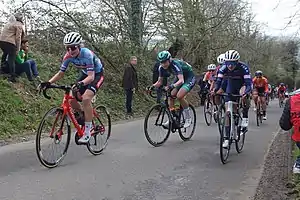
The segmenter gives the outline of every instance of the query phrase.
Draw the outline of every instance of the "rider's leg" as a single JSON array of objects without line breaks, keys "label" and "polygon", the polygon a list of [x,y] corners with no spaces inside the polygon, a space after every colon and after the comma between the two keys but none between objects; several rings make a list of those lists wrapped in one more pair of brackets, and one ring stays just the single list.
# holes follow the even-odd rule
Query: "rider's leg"
[{"label": "rider's leg", "polygon": [[[171,91],[171,96],[173,97],[169,97],[168,101],[169,105],[169,110],[172,112],[175,108],[174,109],[175,98],[171,98],[174,97],[176,97],[178,90],[179,89],[175,88]],[[166,121],[162,124],[166,129],[169,125],[169,120]]]},{"label": "rider's leg", "polygon": [[261,96],[261,102],[263,114],[263,116],[266,116],[266,106],[267,108],[266,101],[266,97],[265,96]]},{"label": "rider's leg", "polygon": [[257,107],[258,95],[258,94],[256,90],[254,90],[253,93],[254,109],[255,111]]},{"label": "rider's leg", "polygon": [[91,101],[95,94],[92,90],[88,89],[87,89],[82,96],[82,100],[84,113],[85,121],[85,128],[84,135],[80,138],[79,142],[86,142],[90,139],[91,135],[90,130],[91,132],[92,125],[93,111]]},{"label": "rider's leg", "polygon": [[174,109],[175,98],[177,94],[178,90],[179,89],[175,88],[171,91],[171,95],[173,98],[170,97],[169,100],[169,109],[172,110]]},{"label": "rider's leg", "polygon": [[191,118],[190,113],[189,104],[186,100],[185,97],[188,92],[183,86],[182,88],[180,88],[177,94],[177,98],[180,102],[180,104],[181,104],[183,108],[183,112],[185,120],[184,128],[186,128],[190,126],[191,124]]}]

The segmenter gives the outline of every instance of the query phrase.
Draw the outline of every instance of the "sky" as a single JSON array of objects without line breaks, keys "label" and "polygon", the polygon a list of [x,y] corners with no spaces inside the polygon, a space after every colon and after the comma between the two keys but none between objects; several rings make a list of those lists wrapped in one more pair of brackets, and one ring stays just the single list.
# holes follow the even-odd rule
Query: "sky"
[{"label": "sky", "polygon": [[[288,36],[300,36],[300,21],[299,17],[295,16],[294,20],[288,25],[291,18],[298,10],[300,15],[300,4],[299,0],[248,0],[252,5],[252,10],[255,15],[256,20],[263,24],[263,30],[266,34],[270,35],[281,36],[281,35]],[[299,32],[299,35],[296,33]]]}]

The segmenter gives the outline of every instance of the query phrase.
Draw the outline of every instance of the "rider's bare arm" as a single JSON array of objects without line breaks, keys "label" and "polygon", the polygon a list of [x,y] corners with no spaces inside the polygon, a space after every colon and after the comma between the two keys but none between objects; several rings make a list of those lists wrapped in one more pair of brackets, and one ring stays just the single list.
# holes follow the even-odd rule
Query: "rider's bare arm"
[{"label": "rider's bare arm", "polygon": [[84,85],[88,85],[89,84],[93,81],[95,76],[95,72],[93,71],[88,71],[87,74],[88,75],[85,79],[81,81],[82,83],[83,81]]},{"label": "rider's bare arm", "polygon": [[161,86],[163,81],[163,77],[159,77],[156,83],[153,84],[153,86],[157,88]]},{"label": "rider's bare arm", "polygon": [[59,80],[63,78],[65,73],[61,71],[60,71],[54,75],[49,81],[50,83],[54,83]]},{"label": "rider's bare arm", "polygon": [[176,87],[182,85],[184,83],[184,79],[183,74],[178,74],[177,76],[178,80],[175,84],[174,82],[174,87]]}]

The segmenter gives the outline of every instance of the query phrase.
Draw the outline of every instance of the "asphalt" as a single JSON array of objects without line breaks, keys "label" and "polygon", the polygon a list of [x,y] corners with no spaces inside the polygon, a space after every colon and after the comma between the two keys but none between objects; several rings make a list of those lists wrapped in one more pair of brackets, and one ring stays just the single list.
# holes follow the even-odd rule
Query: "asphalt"
[{"label": "asphalt", "polygon": [[34,141],[0,147],[0,200],[48,200],[52,199],[77,200],[200,200],[232,200],[247,199],[254,195],[261,174],[265,156],[272,141],[279,129],[278,122],[282,110],[278,106],[277,101],[273,101],[268,109],[268,119],[260,127],[256,127],[253,109],[249,110],[250,120],[249,131],[246,136],[245,146],[242,154],[237,154],[233,148],[230,157],[230,162],[225,165],[221,164],[219,156],[219,135],[217,126],[214,122],[210,128],[204,122],[202,108],[197,109],[197,123],[196,132],[191,141],[183,142],[176,133],[171,134],[170,138],[163,146],[155,148],[146,141],[143,130],[143,120],[132,121],[112,126],[112,134],[107,147],[101,156],[92,156],[84,146],[71,145],[67,155],[61,165],[54,169],[49,170],[41,166],[36,156]]}]

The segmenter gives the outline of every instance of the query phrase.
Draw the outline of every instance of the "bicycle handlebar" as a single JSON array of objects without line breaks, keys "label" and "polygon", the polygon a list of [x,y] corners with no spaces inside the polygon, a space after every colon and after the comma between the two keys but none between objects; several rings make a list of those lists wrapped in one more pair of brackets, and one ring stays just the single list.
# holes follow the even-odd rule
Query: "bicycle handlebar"
[{"label": "bicycle handlebar", "polygon": [[[152,88],[148,87],[147,90],[148,91],[150,92],[148,94],[153,98],[157,98],[157,96],[156,96],[152,93],[158,89],[156,88]],[[168,98],[170,95],[171,97],[171,90],[165,90],[164,86],[162,89],[163,92],[167,93]]]},{"label": "bicycle handlebar", "polygon": [[[51,98],[48,94],[47,96],[47,90],[51,88],[59,89],[64,90],[64,91],[69,93],[72,89],[72,87],[68,86],[61,86],[54,84],[50,84],[52,85],[46,86],[43,90],[42,88],[40,91],[41,93],[41,90],[43,91],[43,96],[48,99],[52,99]],[[76,97],[75,97],[76,99],[78,98]],[[77,96],[76,94],[75,96]]]}]

